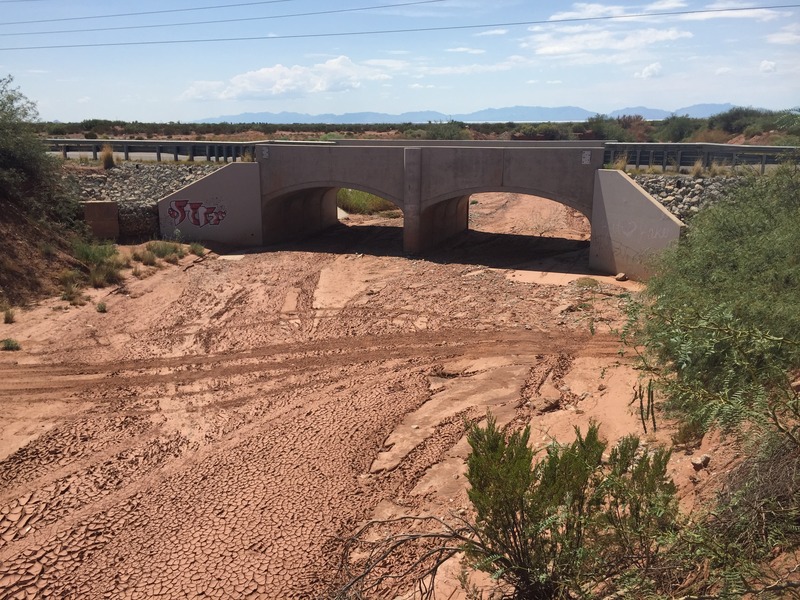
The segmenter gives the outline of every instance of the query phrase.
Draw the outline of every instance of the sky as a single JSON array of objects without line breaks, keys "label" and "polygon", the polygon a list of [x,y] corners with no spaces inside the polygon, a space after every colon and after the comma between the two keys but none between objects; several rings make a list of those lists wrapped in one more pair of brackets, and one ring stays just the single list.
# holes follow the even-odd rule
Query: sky
[{"label": "sky", "polygon": [[350,113],[368,111],[398,114],[409,111],[434,110],[449,115],[510,106],[578,106],[598,114],[639,105],[671,111],[698,103],[726,103],[779,110],[800,106],[800,2],[657,0],[650,2],[538,2],[534,0],[276,0],[265,1],[179,0],[0,0],[0,77],[11,75],[18,90],[37,104],[41,120],[70,122],[93,118],[150,122],[189,121],[248,112]]}]

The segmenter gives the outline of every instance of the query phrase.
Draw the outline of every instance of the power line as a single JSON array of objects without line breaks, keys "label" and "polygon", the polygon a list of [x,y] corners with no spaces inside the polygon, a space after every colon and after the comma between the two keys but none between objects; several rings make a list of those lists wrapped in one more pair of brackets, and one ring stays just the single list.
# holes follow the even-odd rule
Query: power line
[{"label": "power line", "polygon": [[353,8],[337,9],[322,11],[255,17],[224,19],[218,19],[207,21],[201,21],[159,24],[123,26],[103,28],[93,28],[66,30],[59,30],[35,32],[7,33],[0,33],[0,37],[34,35],[44,35],[74,33],[82,33],[125,30],[145,29],[200,25],[280,19],[285,18],[313,16],[347,13],[373,10],[440,3],[448,0],[416,0],[410,2]]},{"label": "power line", "polygon": [[85,48],[191,44],[201,43],[206,44],[212,43],[323,38],[410,33],[415,33],[508,27],[616,20],[655,17],[683,16],[698,14],[728,13],[745,11],[787,9],[800,8],[800,4],[745,7],[710,9],[687,11],[669,11],[637,14],[571,18],[548,20],[538,20],[470,25],[450,26],[343,32],[331,32],[311,34],[297,34],[219,38],[149,41],[115,42],[50,45],[0,48],[0,51]]},{"label": "power line", "polygon": [[[172,13],[189,12],[250,6],[292,2],[298,0],[265,0],[261,1],[249,2],[224,5],[219,5],[178,9],[167,9],[155,11],[137,12],[112,14],[108,15],[95,15],[76,17],[69,17],[12,22],[2,23],[2,25],[11,25],[34,24],[69,21],[113,18],[151,15]],[[27,0],[0,0],[2,2],[25,1]]]}]

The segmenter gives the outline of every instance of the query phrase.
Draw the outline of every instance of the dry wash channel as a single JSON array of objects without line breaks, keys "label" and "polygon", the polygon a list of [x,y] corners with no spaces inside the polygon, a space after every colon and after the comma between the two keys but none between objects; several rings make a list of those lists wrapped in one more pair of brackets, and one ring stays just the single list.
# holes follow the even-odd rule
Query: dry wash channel
[{"label": "dry wash channel", "polygon": [[[600,277],[600,285],[586,285],[586,231],[574,231],[574,217],[561,205],[548,207],[558,214],[548,235],[494,236],[476,231],[482,250],[476,255],[455,244],[424,260],[411,260],[392,252],[401,234],[390,220],[352,221],[328,239],[229,260],[215,259],[163,270],[103,298],[109,311],[101,315],[90,306],[65,310],[55,298],[23,312],[6,330],[22,344],[22,352],[0,354],[0,598],[324,598],[334,581],[340,539],[369,518],[391,514],[441,514],[469,508],[463,487],[464,423],[482,419],[490,408],[502,422],[532,423],[539,446],[594,417],[606,422],[609,439],[636,427],[627,409],[632,371],[617,355],[619,344],[608,331],[619,322],[622,289]],[[496,193],[479,197],[473,212],[476,230],[500,222],[533,232],[537,201],[513,202]]]}]

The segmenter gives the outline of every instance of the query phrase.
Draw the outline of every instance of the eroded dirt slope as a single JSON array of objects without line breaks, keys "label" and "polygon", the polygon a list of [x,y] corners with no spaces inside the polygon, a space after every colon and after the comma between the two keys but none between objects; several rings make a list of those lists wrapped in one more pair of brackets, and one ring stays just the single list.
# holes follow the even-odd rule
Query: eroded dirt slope
[{"label": "eroded dirt slope", "polygon": [[[92,292],[109,307],[106,314],[52,300],[18,313],[16,324],[3,326],[3,336],[18,339],[22,352],[0,354],[0,598],[324,598],[336,570],[338,539],[371,517],[395,514],[444,514],[467,507],[463,473],[465,423],[481,420],[489,409],[503,422],[531,423],[539,448],[597,419],[610,441],[640,427],[629,404],[636,374],[610,330],[621,325],[623,296],[634,286],[595,276],[600,285],[586,288],[588,230],[585,220],[557,204],[507,194],[480,195],[471,209],[472,231],[425,259],[403,257],[399,219],[355,218],[310,242],[237,256],[186,259],[143,280],[129,278],[122,290]],[[688,468],[687,458],[673,459],[676,474]],[[444,578],[445,597],[458,585]]]}]

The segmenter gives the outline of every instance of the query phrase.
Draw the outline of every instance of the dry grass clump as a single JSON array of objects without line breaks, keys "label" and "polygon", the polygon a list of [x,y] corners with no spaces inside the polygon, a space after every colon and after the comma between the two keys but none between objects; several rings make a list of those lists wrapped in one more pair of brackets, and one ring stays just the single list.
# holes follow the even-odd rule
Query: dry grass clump
[{"label": "dry grass clump", "polygon": [[100,155],[100,160],[103,168],[107,170],[113,168],[115,164],[113,149],[110,144],[107,144],[102,147]]}]

